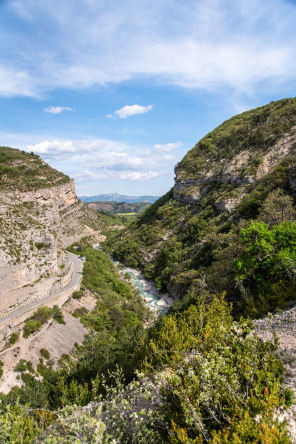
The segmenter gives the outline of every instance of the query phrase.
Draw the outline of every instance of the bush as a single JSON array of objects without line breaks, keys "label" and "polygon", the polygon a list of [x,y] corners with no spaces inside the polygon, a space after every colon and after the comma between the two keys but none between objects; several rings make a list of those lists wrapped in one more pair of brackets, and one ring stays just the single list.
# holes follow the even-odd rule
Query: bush
[{"label": "bush", "polygon": [[50,358],[50,354],[48,350],[44,348],[43,348],[41,349],[40,350],[40,354],[43,358],[48,360]]},{"label": "bush", "polygon": [[23,337],[27,338],[27,337],[35,332],[45,323],[49,320],[51,316],[53,311],[51,308],[42,306],[38,308],[36,312],[29,318],[25,321],[25,324],[23,333]]},{"label": "bush", "polygon": [[290,393],[280,388],[284,369],[279,359],[274,356],[277,346],[274,342],[261,342],[252,332],[250,323],[243,319],[239,322],[234,322],[231,316],[231,306],[215,297],[207,307],[203,302],[191,307],[182,313],[164,317],[146,336],[137,353],[140,358],[139,363],[141,369],[148,373],[157,371],[155,377],[161,387],[160,391],[165,400],[166,423],[171,425],[167,442],[179,443],[200,442],[224,443],[229,442],[260,442],[264,429],[272,442],[289,442],[285,425],[277,422],[274,417],[277,406],[291,403]]},{"label": "bush", "polygon": [[56,305],[55,305],[52,310],[52,315],[53,319],[59,323],[60,324],[66,324],[64,320],[64,317],[62,312],[60,308]]},{"label": "bush", "polygon": [[243,252],[233,262],[239,284],[246,303],[249,304],[251,310],[249,314],[253,316],[257,316],[265,312],[267,307],[272,310],[279,306],[282,306],[285,300],[290,297],[295,299],[296,277],[296,224],[292,222],[284,222],[278,225],[275,225],[270,228],[263,222],[251,222],[247,228],[240,231],[243,247]]},{"label": "bush", "polygon": [[27,320],[26,320],[23,333],[23,337],[26,338],[37,331],[42,325],[43,324],[39,321],[36,321],[29,319]]},{"label": "bush", "polygon": [[72,298],[75,299],[80,300],[83,296],[84,295],[84,291],[82,290],[77,290],[79,291],[74,291],[72,295]]},{"label": "bush", "polygon": [[19,332],[13,332],[10,337],[9,340],[9,344],[13,345],[14,344],[16,343],[19,337]]}]

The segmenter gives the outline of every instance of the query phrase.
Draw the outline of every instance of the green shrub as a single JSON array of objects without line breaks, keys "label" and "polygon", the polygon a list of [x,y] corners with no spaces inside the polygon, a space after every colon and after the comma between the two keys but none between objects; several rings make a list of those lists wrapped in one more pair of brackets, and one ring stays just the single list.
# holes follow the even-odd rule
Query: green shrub
[{"label": "green shrub", "polygon": [[57,305],[54,305],[53,309],[52,310],[52,315],[53,319],[59,323],[60,324],[66,324],[64,318],[62,311]]},{"label": "green shrub", "polygon": [[43,348],[41,349],[40,350],[40,354],[43,358],[48,360],[50,358],[50,354],[48,350],[44,348]]},{"label": "green shrub", "polygon": [[23,337],[26,338],[37,331],[42,325],[42,322],[29,319],[27,320],[26,320],[23,333]]},{"label": "green shrub", "polygon": [[82,290],[77,290],[79,291],[74,291],[72,295],[72,298],[75,299],[80,300],[83,296],[84,295],[84,291]]},{"label": "green shrub", "polygon": [[12,345],[16,343],[19,338],[19,332],[13,332],[10,336],[9,340],[9,344],[11,344]]},{"label": "green shrub", "polygon": [[80,318],[84,315],[88,313],[88,310],[84,307],[80,307],[76,309],[75,309],[72,314],[75,318]]},{"label": "green shrub", "polygon": [[38,308],[36,312],[29,318],[25,321],[25,324],[23,333],[23,337],[27,338],[27,337],[35,332],[45,323],[49,320],[51,316],[53,311],[51,308],[42,306]]}]

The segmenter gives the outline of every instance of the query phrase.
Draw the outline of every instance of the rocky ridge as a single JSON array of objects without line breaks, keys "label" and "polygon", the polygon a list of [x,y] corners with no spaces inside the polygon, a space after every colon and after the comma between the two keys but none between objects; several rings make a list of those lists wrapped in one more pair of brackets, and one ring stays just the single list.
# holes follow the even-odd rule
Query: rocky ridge
[{"label": "rocky ridge", "polygon": [[[57,185],[55,180],[51,185],[47,182],[47,187],[38,188],[40,177],[36,182],[36,189],[32,186],[32,179],[29,188],[12,189],[8,180],[7,189],[0,189],[0,286],[1,290],[0,301],[0,317],[28,303],[42,298],[67,285],[71,279],[71,267],[66,266],[66,255],[64,248],[73,242],[85,236],[91,235],[98,236],[98,231],[103,228],[104,224],[95,211],[88,208],[77,198],[73,181],[60,173],[56,173],[58,177],[62,176],[62,180]],[[27,159],[23,153],[21,157]],[[15,158],[12,163],[15,167]],[[2,175],[2,188],[4,179]],[[34,162],[39,161],[35,157]],[[40,158],[41,166],[43,162]]]},{"label": "rocky ridge", "polygon": [[[184,178],[186,174],[182,167],[182,163],[177,164],[175,168],[175,184],[173,189],[174,199],[185,204],[197,205],[201,203],[203,197],[208,195],[216,185],[228,185],[232,192],[230,193],[225,192],[223,197],[216,202],[216,208],[221,212],[226,211],[231,212],[236,208],[246,193],[248,185],[258,181],[265,175],[271,173],[280,164],[282,160],[295,153],[295,133],[296,127],[294,126],[289,132],[282,137],[272,146],[267,150],[263,147],[257,147],[255,161],[253,150],[249,147],[234,155],[230,160],[222,158],[217,166],[207,165],[209,162],[197,173],[197,178],[193,179]],[[294,175],[290,175],[289,178],[291,188],[295,188],[296,182]]]}]

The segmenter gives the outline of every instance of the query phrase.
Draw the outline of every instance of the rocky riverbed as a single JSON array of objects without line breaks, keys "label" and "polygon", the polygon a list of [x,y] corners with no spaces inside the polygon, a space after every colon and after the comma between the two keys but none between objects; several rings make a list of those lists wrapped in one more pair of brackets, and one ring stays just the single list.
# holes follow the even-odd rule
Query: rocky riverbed
[{"label": "rocky riverbed", "polygon": [[118,262],[113,262],[117,267],[119,271],[122,275],[128,274],[130,277],[134,285],[139,291],[143,298],[146,304],[153,310],[159,311],[164,315],[175,300],[167,294],[160,294],[154,284],[154,283],[147,279],[139,270],[127,267],[122,266],[122,264]]}]

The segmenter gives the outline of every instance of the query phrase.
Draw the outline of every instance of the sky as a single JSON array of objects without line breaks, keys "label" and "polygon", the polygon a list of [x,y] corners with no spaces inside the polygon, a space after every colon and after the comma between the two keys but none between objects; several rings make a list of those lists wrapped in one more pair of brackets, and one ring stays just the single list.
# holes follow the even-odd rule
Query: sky
[{"label": "sky", "polygon": [[132,195],[162,195],[172,187],[174,182],[174,167],[201,138],[231,116],[278,99],[296,96],[296,0],[130,0],[0,0],[0,145],[23,149],[40,155],[48,164],[75,179],[76,192],[79,196],[112,193]]}]

